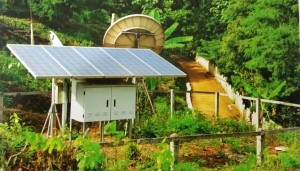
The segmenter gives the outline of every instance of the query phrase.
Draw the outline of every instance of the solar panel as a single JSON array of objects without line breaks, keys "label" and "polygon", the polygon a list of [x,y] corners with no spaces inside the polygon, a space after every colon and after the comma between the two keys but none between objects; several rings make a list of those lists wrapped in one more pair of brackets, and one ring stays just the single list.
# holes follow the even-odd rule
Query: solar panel
[{"label": "solar panel", "polygon": [[175,67],[163,58],[158,55],[152,51],[151,50],[133,49],[128,49],[129,52],[133,54],[142,61],[143,61],[149,65],[150,67],[155,68],[155,70],[161,74],[166,76],[168,75],[172,75],[172,76],[176,75],[176,74],[180,76],[183,73]]},{"label": "solar panel", "polygon": [[115,78],[138,77],[150,77],[173,76],[185,76],[187,75],[161,57],[150,50],[146,49],[113,48],[87,47],[61,46],[37,45],[30,45],[8,44],[7,46],[11,52],[15,55],[34,77],[39,78]]},{"label": "solar panel", "polygon": [[58,62],[54,59],[44,50],[43,50],[41,46],[37,46],[17,45],[8,45],[8,47],[11,51],[20,61],[28,70],[33,76],[37,78],[41,78],[45,77],[46,78],[51,77],[49,78],[60,77],[70,77],[71,75],[64,69],[60,66]]},{"label": "solar panel", "polygon": [[129,72],[118,63],[111,58],[105,52],[98,48],[96,48],[76,47],[75,50],[77,51],[81,54],[89,61],[99,70],[105,75],[116,76],[127,76],[132,74]]},{"label": "solar panel", "polygon": [[47,50],[51,55],[52,56],[73,76],[76,77],[83,77],[88,76],[95,77],[103,74],[96,69],[86,60],[71,47],[63,46],[43,46],[43,48]]},{"label": "solar panel", "polygon": [[117,61],[135,75],[140,75],[138,74],[147,75],[159,75],[161,74],[157,72],[151,68],[146,64],[143,62],[139,60],[133,55],[129,52],[124,49],[109,48],[105,48],[104,51],[108,53],[111,57]]}]

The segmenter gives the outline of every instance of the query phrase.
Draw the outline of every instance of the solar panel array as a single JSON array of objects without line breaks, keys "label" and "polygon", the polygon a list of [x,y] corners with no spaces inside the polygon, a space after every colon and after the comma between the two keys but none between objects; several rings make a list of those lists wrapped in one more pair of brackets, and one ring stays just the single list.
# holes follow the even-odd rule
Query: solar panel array
[{"label": "solar panel array", "polygon": [[115,78],[138,77],[155,77],[170,76],[181,77],[186,76],[186,74],[152,51],[148,49],[111,48],[91,47],[60,46],[9,44],[7,46],[10,50],[28,70],[35,78]]}]

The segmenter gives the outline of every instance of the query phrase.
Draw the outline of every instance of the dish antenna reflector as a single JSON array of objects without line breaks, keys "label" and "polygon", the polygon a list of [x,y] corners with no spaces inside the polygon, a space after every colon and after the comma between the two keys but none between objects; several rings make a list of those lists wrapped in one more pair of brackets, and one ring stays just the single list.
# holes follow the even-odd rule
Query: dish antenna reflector
[{"label": "dish antenna reflector", "polygon": [[164,31],[161,25],[158,21],[153,18],[146,15],[138,14],[132,14],[134,15],[129,15],[119,19],[110,26],[106,32],[103,39],[103,46],[106,47],[129,48],[138,48],[151,49],[158,54],[162,51],[164,45],[165,39]]}]

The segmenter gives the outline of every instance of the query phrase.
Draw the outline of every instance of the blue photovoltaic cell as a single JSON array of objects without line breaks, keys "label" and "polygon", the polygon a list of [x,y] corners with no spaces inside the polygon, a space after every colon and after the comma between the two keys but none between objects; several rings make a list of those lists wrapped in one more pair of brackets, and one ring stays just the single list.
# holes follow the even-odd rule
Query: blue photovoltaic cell
[{"label": "blue photovoltaic cell", "polygon": [[154,52],[150,50],[140,49],[128,49],[128,50],[141,60],[148,64],[148,65],[152,67],[161,74],[164,75],[185,75],[185,73],[184,73],[177,68],[161,57]]},{"label": "blue photovoltaic cell", "polygon": [[162,58],[150,50],[144,49],[113,48],[87,47],[54,46],[42,45],[13,45],[11,44],[7,46],[11,51],[30,72],[37,78],[68,78],[72,77],[77,78],[115,78],[138,77],[179,76],[187,76],[184,73]]},{"label": "blue photovoltaic cell", "polygon": [[135,75],[148,75],[150,76],[155,75],[159,76],[160,74],[151,68],[146,64],[143,62],[139,60],[133,55],[125,49],[108,48],[104,48],[101,50],[104,50],[106,52],[117,61],[132,73]]},{"label": "blue photovoltaic cell", "polygon": [[21,45],[8,45],[8,47],[13,53],[20,61],[29,71],[33,76],[38,77],[58,77],[56,76],[68,77],[70,76],[60,65],[43,50],[41,46]]},{"label": "blue photovoltaic cell", "polygon": [[89,48],[77,47],[74,49],[79,52],[81,54],[90,62],[99,70],[105,75],[108,76],[126,76],[131,75],[129,72],[118,63],[110,57],[103,51],[99,48],[87,47]]},{"label": "blue photovoltaic cell", "polygon": [[65,68],[72,76],[93,76],[91,77],[96,76],[103,75],[99,72],[81,56],[71,47],[63,46],[42,46]]}]

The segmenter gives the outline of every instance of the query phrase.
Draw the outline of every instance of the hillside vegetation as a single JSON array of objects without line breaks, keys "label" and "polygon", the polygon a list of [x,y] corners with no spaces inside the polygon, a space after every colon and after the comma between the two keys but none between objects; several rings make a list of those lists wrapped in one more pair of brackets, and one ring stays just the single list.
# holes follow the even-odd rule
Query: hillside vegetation
[{"label": "hillside vegetation", "polygon": [[[240,1],[230,0],[210,0],[202,1],[194,0],[190,1],[186,0],[174,1],[123,0],[123,1],[114,0],[97,2],[97,0],[86,1],[82,0],[72,1],[55,0],[51,1],[44,0],[38,1],[31,0],[15,1],[0,1],[2,19],[0,39],[0,45],[2,50],[7,43],[29,43],[30,13],[34,24],[35,40],[36,44],[48,44],[47,35],[49,30],[55,31],[65,45],[101,46],[103,36],[110,23],[110,17],[113,12],[119,17],[135,13],[141,13],[148,14],[155,9],[159,14],[160,21],[165,29],[175,23],[179,25],[170,38],[184,35],[193,36],[193,41],[182,48],[172,50],[191,56],[200,55],[210,60],[219,67],[221,74],[225,75],[236,90],[243,95],[248,96],[299,103],[300,89],[300,71],[298,17],[298,10],[297,1],[283,0],[257,0],[253,1],[247,0]],[[264,106],[269,112],[268,117],[286,125],[296,125],[300,119],[300,114],[297,109],[274,106]],[[6,52],[2,52],[1,56],[7,56]],[[8,18],[4,16],[15,17],[17,18]]]},{"label": "hillside vegetation", "polygon": [[[64,45],[101,46],[104,33],[109,26],[111,13],[115,13],[120,17],[135,13],[149,14],[155,8],[159,13],[163,27],[167,28],[177,22],[178,27],[170,38],[184,35],[193,37],[193,41],[187,44],[183,48],[163,50],[164,57],[171,50],[183,54],[192,59],[197,55],[201,55],[215,63],[234,86],[235,90],[246,96],[256,97],[300,103],[300,77],[298,15],[297,1],[289,0],[208,0],[204,1],[194,0],[153,0],[110,0],[106,1],[88,0],[50,0],[0,0],[0,92],[21,91],[49,90],[51,85],[50,80],[35,80],[15,58],[11,56],[6,48],[6,44],[13,43],[30,44],[30,21],[32,16],[36,44],[49,44],[48,35],[50,30],[55,31]],[[100,147],[92,133],[85,138],[80,135],[80,126],[75,126],[70,142],[67,135],[59,131],[57,136],[49,138],[37,133],[34,127],[29,126],[22,122],[19,115],[12,113],[7,123],[0,123],[0,170],[127,170],[170,170],[174,160],[167,144],[163,142],[155,145],[141,145],[129,142],[122,146],[118,146],[118,139],[126,140],[124,133],[115,129],[116,123],[111,121],[106,127],[107,139],[115,141],[115,147]],[[251,138],[228,138],[220,140],[212,140],[198,141],[182,144],[180,154],[180,162],[173,165],[175,170],[300,170],[299,133],[286,133],[266,136],[265,160],[261,165],[257,165],[255,158],[255,140]],[[169,106],[169,97],[154,93],[150,96],[154,102],[155,113],[151,112],[147,97],[142,95],[138,97],[138,113],[140,117],[136,124],[133,133],[133,138],[147,138],[166,137],[173,133],[180,135],[211,134],[253,131],[253,127],[244,121],[222,120],[209,120],[196,111],[187,109],[184,97],[177,95],[175,99],[176,113],[170,119]],[[300,109],[264,105],[263,109],[270,119],[274,119],[278,124],[286,126],[295,126],[300,124]],[[169,85],[170,81],[174,90],[182,89],[182,85],[178,85],[178,80],[170,79],[157,79],[159,83]],[[5,106],[10,106],[13,102],[11,98],[5,98]],[[278,152],[273,149],[278,146],[284,146],[286,151]],[[39,106],[35,99],[30,105]]]}]

